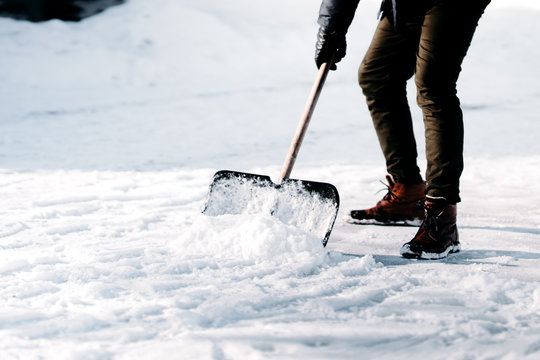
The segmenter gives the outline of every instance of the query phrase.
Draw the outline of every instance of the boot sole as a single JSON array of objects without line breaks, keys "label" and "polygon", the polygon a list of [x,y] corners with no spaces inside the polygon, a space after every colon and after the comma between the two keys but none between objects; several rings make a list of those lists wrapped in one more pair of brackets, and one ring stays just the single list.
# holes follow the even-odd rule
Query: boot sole
[{"label": "boot sole", "polygon": [[446,258],[450,254],[460,252],[461,248],[460,244],[450,245],[445,251],[441,253],[429,253],[425,252],[417,253],[410,250],[409,244],[404,244],[399,253],[404,257],[409,259],[432,260],[438,260]]},{"label": "boot sole", "polygon": [[423,218],[419,218],[399,219],[393,220],[385,219],[387,220],[373,219],[356,219],[349,217],[345,219],[347,223],[355,225],[367,225],[390,226],[400,226],[417,227],[421,225],[423,221]]}]

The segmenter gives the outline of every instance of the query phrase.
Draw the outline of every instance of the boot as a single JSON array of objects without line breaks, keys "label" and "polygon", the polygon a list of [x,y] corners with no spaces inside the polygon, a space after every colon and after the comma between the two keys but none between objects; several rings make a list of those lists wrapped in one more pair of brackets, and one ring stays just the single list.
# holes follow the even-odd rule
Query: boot
[{"label": "boot", "polygon": [[450,253],[455,253],[461,250],[456,223],[457,208],[455,204],[450,204],[443,198],[433,199],[428,197],[425,204],[425,218],[417,233],[411,241],[403,245],[400,252],[403,257],[432,260],[445,258]]},{"label": "boot", "polygon": [[350,217],[355,221],[361,222],[361,220],[372,220],[384,224],[389,224],[401,222],[405,222],[422,220],[425,215],[422,204],[425,197],[424,192],[426,186],[424,182],[417,184],[412,184],[396,183],[390,175],[387,175],[386,178],[388,182],[388,193],[372,208],[364,210],[354,210],[350,212]]}]

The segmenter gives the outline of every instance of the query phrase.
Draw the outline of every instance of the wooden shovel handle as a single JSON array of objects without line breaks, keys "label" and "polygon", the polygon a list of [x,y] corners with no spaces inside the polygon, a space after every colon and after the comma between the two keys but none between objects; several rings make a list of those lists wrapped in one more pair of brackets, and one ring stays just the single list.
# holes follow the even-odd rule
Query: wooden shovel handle
[{"label": "wooden shovel handle", "polygon": [[284,163],[278,182],[279,185],[284,179],[288,179],[292,171],[294,165],[301,145],[322,89],[329,71],[333,63],[333,59],[326,63],[324,63],[320,66],[317,77],[310,94],[295,134]]}]

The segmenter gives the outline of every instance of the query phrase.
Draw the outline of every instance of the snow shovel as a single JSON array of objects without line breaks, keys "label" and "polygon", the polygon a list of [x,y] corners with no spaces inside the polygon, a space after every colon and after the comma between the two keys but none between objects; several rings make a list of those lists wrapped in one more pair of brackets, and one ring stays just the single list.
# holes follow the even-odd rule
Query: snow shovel
[{"label": "snow shovel", "polygon": [[291,225],[311,235],[321,239],[324,247],[327,243],[337,215],[339,206],[339,195],[335,186],[328,183],[309,181],[289,178],[313,112],[332,63],[328,62],[321,65],[319,71],[286,158],[278,182],[274,183],[269,176],[226,170],[219,171],[215,174],[211,183],[203,213],[210,216],[248,214],[270,214],[286,224]]}]

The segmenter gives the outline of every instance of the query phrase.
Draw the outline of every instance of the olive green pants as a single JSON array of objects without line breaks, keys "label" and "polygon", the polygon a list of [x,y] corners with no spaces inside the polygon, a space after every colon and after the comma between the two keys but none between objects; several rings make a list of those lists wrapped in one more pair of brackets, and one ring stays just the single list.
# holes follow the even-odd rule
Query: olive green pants
[{"label": "olive green pants", "polygon": [[456,89],[456,85],[461,69],[461,65],[470,44],[479,19],[490,0],[441,0],[432,5],[419,8],[409,13],[397,32],[386,16],[379,23],[371,44],[359,69],[359,82],[365,96],[386,162],[388,172],[396,181],[404,183],[420,183],[422,179],[417,163],[417,150],[413,131],[412,120],[406,94],[406,83],[414,74],[417,90],[417,101],[423,112],[425,131],[427,166],[426,173],[427,187],[426,192],[429,196],[446,198],[451,203],[459,202],[459,181],[463,168],[463,117]]}]

